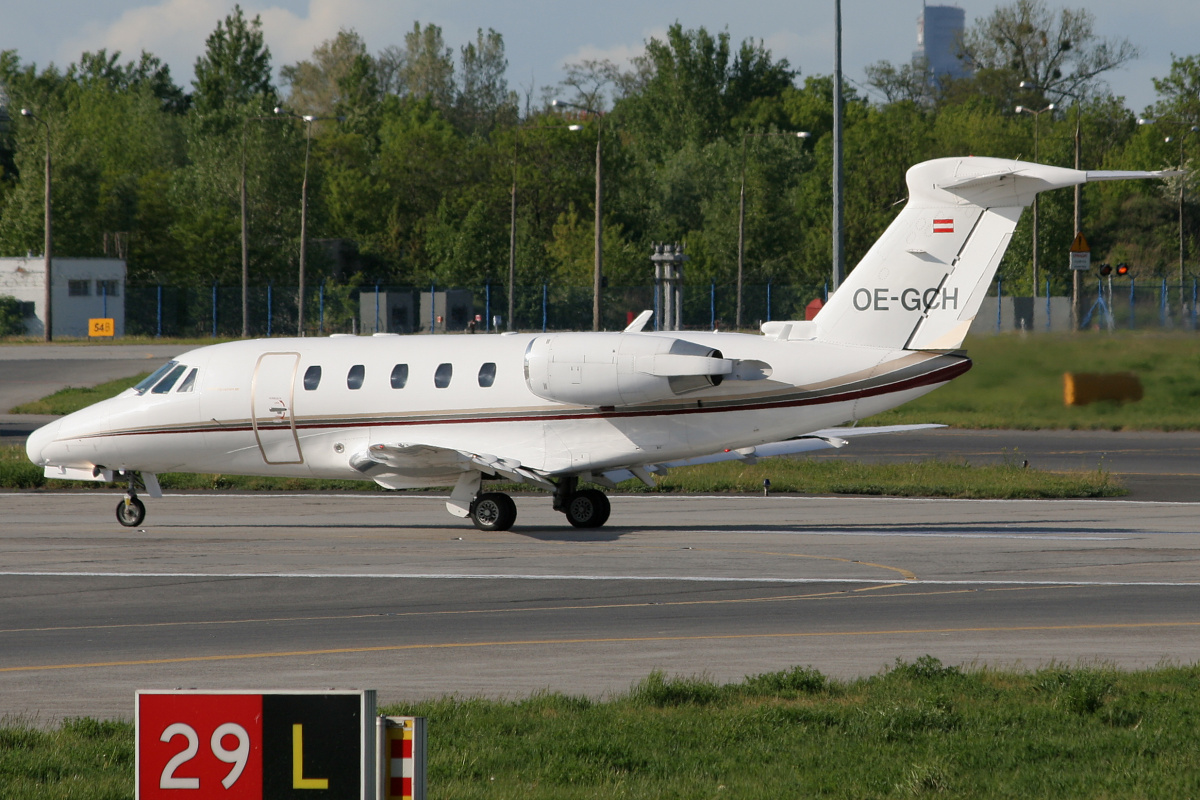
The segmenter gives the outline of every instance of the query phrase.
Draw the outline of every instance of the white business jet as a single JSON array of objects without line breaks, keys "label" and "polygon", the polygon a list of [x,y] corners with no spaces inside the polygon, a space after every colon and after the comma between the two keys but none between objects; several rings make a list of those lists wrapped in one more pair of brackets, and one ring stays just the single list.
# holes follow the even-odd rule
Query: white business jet
[{"label": "white business jet", "polygon": [[927,393],[969,369],[971,361],[957,351],[981,305],[1020,216],[1038,192],[1099,180],[1165,177],[1166,172],[1091,172],[992,158],[945,158],[919,164],[908,170],[908,204],[812,321],[773,321],[762,325],[761,334],[644,331],[648,311],[622,332],[508,334],[489,336],[347,336],[239,341],[202,347],[169,362],[135,387],[35,431],[26,442],[28,455],[50,478],[129,482],[115,515],[122,525],[138,526],[146,514],[137,490],[161,497],[156,473],[189,472],[371,480],[389,489],[452,486],[447,510],[485,530],[507,530],[516,522],[516,508],[508,494],[484,490],[485,481],[501,480],[537,486],[553,492],[553,505],[577,528],[599,527],[611,511],[606,494],[582,484],[606,486],[633,476],[652,486],[654,474],[675,466],[794,453],[844,444],[849,437],[902,428],[831,428],[877,414]]}]

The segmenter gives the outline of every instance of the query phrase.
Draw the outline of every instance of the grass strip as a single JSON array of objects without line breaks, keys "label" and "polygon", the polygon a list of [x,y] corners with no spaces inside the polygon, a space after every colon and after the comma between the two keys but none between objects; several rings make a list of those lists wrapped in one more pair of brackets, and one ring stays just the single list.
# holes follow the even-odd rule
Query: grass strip
[{"label": "grass strip", "polygon": [[114,380],[88,388],[69,387],[37,400],[16,406],[10,410],[14,414],[65,415],[112,397],[135,385],[151,373],[147,372],[134,376]]},{"label": "grass strip", "polygon": [[[969,372],[928,395],[869,419],[868,425],[936,422],[962,428],[1014,429],[1147,430],[1200,430],[1200,414],[1196,413],[1200,395],[1200,337],[1194,332],[1160,333],[1113,333],[1090,332],[1075,334],[1004,335],[968,338],[965,347],[974,364]],[[1072,407],[1064,406],[1063,377],[1064,372],[1134,372],[1145,390],[1142,401],[1125,403],[1107,401]]]},{"label": "grass strip", "polygon": [[[385,706],[379,713],[425,716],[429,725],[428,796],[459,799],[706,798],[822,797],[863,798],[938,796],[988,798],[1194,797],[1200,794],[1200,665],[1125,672],[1106,665],[1073,666],[1051,665],[1032,671],[953,667],[926,655],[866,678],[838,682],[809,667],[798,667],[722,685],[702,676],[669,676],[655,671],[622,695],[600,700],[549,692],[513,700],[454,697]],[[0,720],[0,785],[10,800],[52,797],[104,800],[133,796],[133,729],[129,723],[76,719],[49,731],[15,720]]]},{"label": "grass strip", "polygon": [[[783,457],[764,460],[757,464],[723,463],[675,469],[660,478],[654,489],[634,479],[617,485],[617,493],[761,493],[764,480],[769,480],[772,493],[843,494],[990,499],[1080,498],[1122,496],[1128,491],[1107,471],[1051,472],[1022,468],[1015,464],[972,466],[964,463],[930,460],[898,464],[869,464],[845,460],[827,461]],[[206,490],[267,491],[381,491],[370,481],[280,478],[210,474],[164,473],[158,476],[163,489],[171,491]],[[0,447],[0,488],[17,489],[65,488],[80,489],[124,489],[123,485],[92,482],[47,480],[40,469],[28,461],[23,447]],[[537,491],[526,484],[488,484],[492,488],[512,492]]]}]

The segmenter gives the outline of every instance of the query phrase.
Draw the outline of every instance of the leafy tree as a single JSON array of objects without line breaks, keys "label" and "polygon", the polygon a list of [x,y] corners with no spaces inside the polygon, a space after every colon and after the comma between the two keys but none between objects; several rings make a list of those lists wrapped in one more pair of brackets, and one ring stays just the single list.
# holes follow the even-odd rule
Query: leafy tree
[{"label": "leafy tree", "polygon": [[978,74],[1003,73],[1013,86],[1023,80],[1032,82],[1042,94],[1054,99],[1072,95],[1094,94],[1100,89],[1099,79],[1102,74],[1118,67],[1137,57],[1138,49],[1126,39],[1100,39],[1094,32],[1095,15],[1085,9],[1050,9],[1043,0],[1017,0],[1011,4],[997,7],[990,16],[979,21],[964,31],[962,42],[964,59]]},{"label": "leafy tree", "polygon": [[1153,79],[1154,87],[1160,98],[1153,107],[1153,116],[1176,120],[1182,123],[1200,124],[1200,56],[1194,55],[1185,57],[1173,56],[1171,68],[1167,76]]},{"label": "leafy tree", "polygon": [[666,41],[651,38],[646,47],[646,80],[641,90],[624,98],[616,108],[625,125],[637,136],[645,158],[657,162],[687,143],[702,147],[716,139],[735,135],[754,120],[762,124],[764,115],[755,106],[766,101],[778,102],[785,90],[792,88],[795,75],[785,60],[774,61],[760,43],[744,42],[735,54],[730,45],[728,32],[714,37],[703,28],[686,32],[677,22],[669,29]]},{"label": "leafy tree", "polygon": [[488,134],[498,123],[516,121],[517,97],[508,90],[505,75],[508,66],[502,35],[491,29],[485,34],[480,28],[475,42],[463,46],[461,50],[459,90],[455,102],[455,118],[462,129],[470,133]]},{"label": "leafy tree", "polygon": [[342,29],[334,39],[326,40],[314,49],[312,59],[281,68],[281,78],[290,88],[288,104],[304,113],[318,115],[339,115],[352,110],[363,112],[376,104],[379,98],[378,71],[361,38],[355,31]]},{"label": "leafy tree", "polygon": [[928,60],[922,56],[896,66],[889,61],[883,60],[867,66],[865,70],[867,84],[883,94],[887,103],[908,102],[931,104],[936,98],[936,85],[930,79]]},{"label": "leafy tree", "polygon": [[[181,165],[183,149],[177,101],[181,96],[156,58],[144,53],[139,62],[120,63],[120,53],[85,53],[78,64],[71,64],[64,73],[36,76],[32,68],[14,67],[12,83],[20,94],[41,83],[44,105],[34,107],[50,127],[54,176],[55,253],[65,256],[121,255],[128,259],[131,278],[137,280],[150,239],[140,229],[155,218],[142,194],[152,186],[142,181],[148,173],[168,174]],[[6,197],[0,216],[0,245],[10,253],[41,249],[43,236],[44,169],[45,129],[22,120],[13,130],[16,153],[15,165],[24,177]]]},{"label": "leafy tree", "polygon": [[267,110],[274,104],[275,92],[271,77],[271,55],[264,43],[261,20],[257,15],[248,22],[239,4],[235,6],[233,12],[217,23],[217,28],[207,37],[205,52],[196,59],[193,99],[198,110],[203,113],[239,107],[257,99],[259,108]]},{"label": "leafy tree", "polygon": [[440,27],[429,23],[422,29],[419,22],[414,22],[413,30],[405,35],[405,47],[399,83],[409,96],[428,99],[432,105],[444,113],[453,107],[455,93],[453,56],[450,48],[445,45]]},{"label": "leafy tree", "polygon": [[20,312],[20,303],[17,299],[10,296],[0,295],[0,337],[21,335],[26,332],[24,320]]},{"label": "leafy tree", "polygon": [[113,92],[121,92],[145,88],[161,102],[163,110],[182,114],[189,108],[190,100],[171,77],[170,68],[158,58],[143,50],[138,62],[119,63],[121,54],[118,50],[110,55],[103,49],[95,53],[84,52],[78,65],[72,64],[65,77],[82,85],[103,85]]}]

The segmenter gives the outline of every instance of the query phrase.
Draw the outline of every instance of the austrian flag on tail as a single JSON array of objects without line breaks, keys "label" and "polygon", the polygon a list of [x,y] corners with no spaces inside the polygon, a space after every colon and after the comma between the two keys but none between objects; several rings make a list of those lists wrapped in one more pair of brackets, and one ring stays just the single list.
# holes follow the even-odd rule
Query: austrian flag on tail
[{"label": "austrian flag on tail", "polygon": [[951,217],[944,219],[933,219],[933,233],[954,233],[954,221]]}]

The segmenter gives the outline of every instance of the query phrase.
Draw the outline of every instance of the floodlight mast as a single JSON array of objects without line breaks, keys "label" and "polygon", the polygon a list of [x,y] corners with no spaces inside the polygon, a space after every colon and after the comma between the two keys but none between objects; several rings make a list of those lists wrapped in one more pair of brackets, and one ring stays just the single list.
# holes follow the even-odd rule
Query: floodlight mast
[{"label": "floodlight mast", "polygon": [[[595,161],[595,195],[594,244],[593,305],[593,331],[601,331],[601,298],[603,281],[602,264],[602,201],[603,197],[602,182],[602,144],[603,115],[591,107],[559,100],[552,100],[552,107],[564,107],[573,108],[594,115],[597,119],[597,139]],[[573,131],[582,130],[582,126],[571,125],[568,129]]]}]

